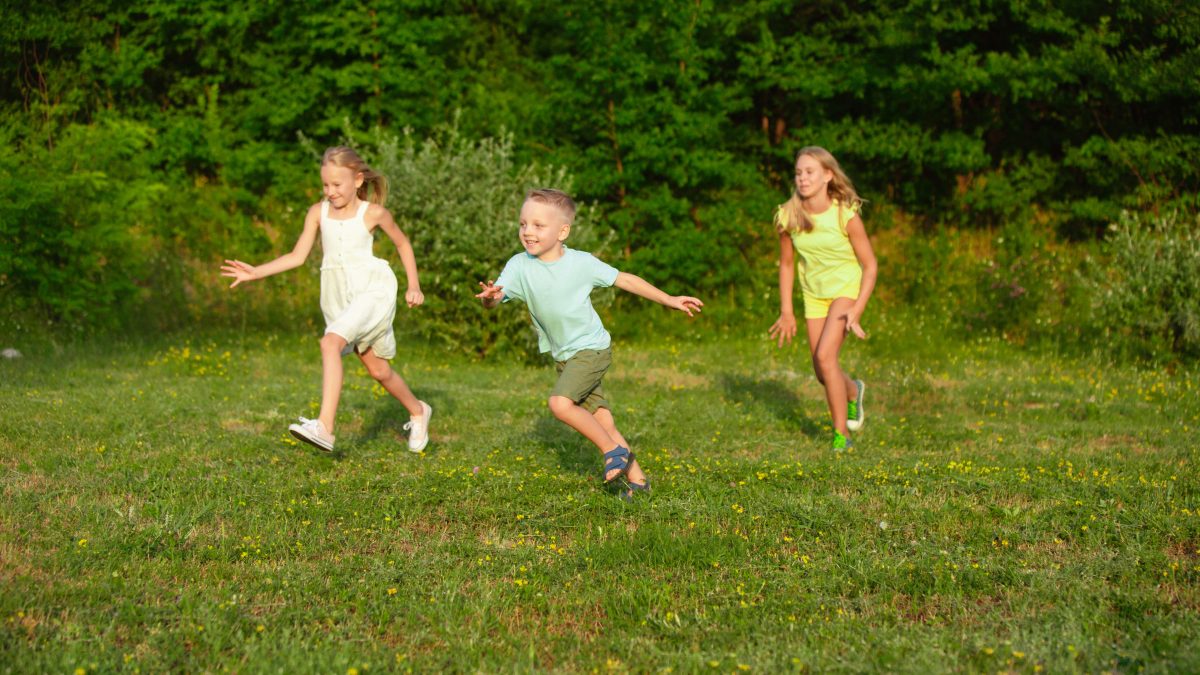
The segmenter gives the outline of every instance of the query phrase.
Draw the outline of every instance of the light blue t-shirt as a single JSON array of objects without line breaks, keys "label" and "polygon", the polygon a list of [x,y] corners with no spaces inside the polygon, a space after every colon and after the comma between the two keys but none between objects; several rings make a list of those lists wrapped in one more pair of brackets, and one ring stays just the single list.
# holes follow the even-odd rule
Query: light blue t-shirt
[{"label": "light blue t-shirt", "polygon": [[566,361],[577,352],[587,349],[601,350],[610,347],[611,339],[590,301],[590,293],[594,287],[608,287],[614,285],[619,271],[590,254],[564,247],[564,255],[554,262],[546,263],[524,251],[509,259],[495,285],[503,287],[504,301],[515,299],[526,303],[538,335],[540,352],[550,352],[555,361]]}]

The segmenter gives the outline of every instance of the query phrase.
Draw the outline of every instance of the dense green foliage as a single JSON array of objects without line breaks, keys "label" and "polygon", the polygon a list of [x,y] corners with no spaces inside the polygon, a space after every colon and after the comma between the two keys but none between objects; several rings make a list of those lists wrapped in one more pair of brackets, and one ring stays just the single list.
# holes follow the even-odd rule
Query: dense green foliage
[{"label": "dense green foliage", "polygon": [[[299,133],[322,145],[341,141],[346,128],[428,138],[454,118],[464,139],[510,139],[515,165],[557,166],[575,177],[575,190],[611,231],[618,262],[671,289],[711,293],[738,286],[756,300],[769,288],[774,239],[767,223],[771,207],[786,196],[794,153],[803,144],[832,148],[870,203],[865,218],[873,232],[899,214],[923,240],[943,226],[996,239],[1004,228],[1032,232],[1022,242],[1097,241],[1122,212],[1195,214],[1200,184],[1200,9],[1192,2],[1105,0],[1053,3],[1016,0],[845,2],[544,2],[234,2],[80,0],[26,5],[0,29],[0,131],[5,141],[3,188],[16,200],[0,213],[0,231],[19,240],[23,253],[0,258],[0,304],[6,315],[47,316],[57,325],[178,324],[202,317],[236,321],[212,283],[217,260],[237,252],[278,253],[295,239],[297,209],[317,197],[315,171]],[[1005,332],[1030,312],[983,302],[970,310],[972,326]],[[963,279],[964,286],[1001,288],[1013,263],[998,258],[990,280]],[[295,301],[263,298],[253,320],[289,311]],[[70,246],[98,249],[57,271]],[[79,295],[102,298],[102,310],[79,312]],[[84,287],[63,292],[62,273],[88,280]],[[1026,261],[1017,272],[1037,277],[1048,269]],[[79,141],[116,147],[75,152]],[[134,311],[140,304],[174,308],[166,312]],[[894,258],[884,277],[906,274]],[[85,222],[100,232],[68,234]],[[1054,300],[1051,292],[1020,301]]]},{"label": "dense green foliage", "polygon": [[[474,142],[463,137],[458,128],[451,125],[419,144],[407,131],[402,137],[380,132],[372,136],[347,138],[372,166],[387,176],[397,190],[387,202],[399,226],[411,236],[417,260],[427,262],[421,282],[427,301],[419,310],[416,332],[430,342],[481,355],[497,351],[519,351],[533,358],[537,353],[537,343],[523,302],[488,311],[474,298],[480,281],[496,279],[509,258],[522,250],[517,235],[517,216],[527,190],[549,184],[571,192],[575,180],[562,168],[515,163],[511,136]],[[566,245],[603,256],[612,234],[604,224],[597,222],[595,208],[580,204]],[[602,306],[612,293],[595,293],[594,304]]]},{"label": "dense green foliage", "polygon": [[736,673],[1195,672],[1200,668],[1200,480],[1195,469],[1200,377],[1185,367],[1172,376],[1107,361],[1030,354],[991,338],[964,342],[918,317],[880,313],[874,326],[892,338],[857,342],[846,350],[846,364],[870,383],[867,424],[849,455],[829,454],[826,406],[803,347],[780,350],[766,340],[715,339],[702,317],[675,340],[619,341],[605,385],[619,423],[653,482],[651,498],[627,505],[599,485],[600,455],[544,408],[554,371],[496,358],[479,361],[435,350],[406,352],[400,370],[436,410],[430,446],[421,457],[404,450],[403,411],[356,365],[348,369],[335,457],[296,446],[285,425],[316,406],[321,369],[310,337],[233,333],[130,344],[98,341],[0,363],[0,587],[0,673],[221,672],[257,673],[526,672]]}]

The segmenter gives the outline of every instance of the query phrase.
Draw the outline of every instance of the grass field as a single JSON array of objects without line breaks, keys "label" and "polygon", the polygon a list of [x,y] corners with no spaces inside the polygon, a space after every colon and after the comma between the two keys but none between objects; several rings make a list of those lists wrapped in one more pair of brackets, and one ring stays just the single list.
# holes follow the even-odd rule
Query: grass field
[{"label": "grass field", "polygon": [[844,363],[869,382],[868,421],[852,454],[832,455],[824,403],[803,351],[695,327],[652,343],[619,341],[607,383],[617,421],[653,480],[653,496],[627,505],[599,484],[600,456],[545,409],[554,372],[500,359],[477,363],[424,347],[401,355],[397,368],[436,410],[429,450],[419,457],[403,448],[403,410],[349,360],[335,457],[298,446],[285,431],[297,415],[315,416],[320,374],[314,335],[235,335],[38,350],[0,364],[0,672],[279,672],[506,671],[763,672],[829,671],[1200,672],[1200,484],[1196,466],[1200,421],[1200,378],[1195,371],[1138,369],[1097,359],[1071,360],[1027,354],[995,341],[948,342],[919,329],[876,322],[873,340],[849,347]]}]

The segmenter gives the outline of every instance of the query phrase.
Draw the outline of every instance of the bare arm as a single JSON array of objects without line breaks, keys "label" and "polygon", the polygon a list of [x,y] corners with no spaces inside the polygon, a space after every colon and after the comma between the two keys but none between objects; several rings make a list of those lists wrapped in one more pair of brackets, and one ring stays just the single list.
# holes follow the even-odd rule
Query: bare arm
[{"label": "bare arm", "polygon": [[237,260],[225,260],[225,265],[221,266],[222,275],[235,279],[230,287],[235,287],[240,283],[260,279],[298,267],[304,263],[312,249],[320,224],[320,203],[311,206],[305,218],[304,228],[292,251],[264,264],[256,266]]},{"label": "bare arm", "polygon": [[790,342],[797,332],[797,325],[794,313],[793,297],[795,272],[794,257],[794,249],[790,234],[786,232],[780,232],[780,239],[779,282],[780,298],[780,316],[769,330],[769,336],[777,339],[777,345],[781,347],[786,342]]},{"label": "bare arm", "polygon": [[859,324],[859,319],[863,313],[876,283],[878,270],[877,261],[863,222],[860,217],[855,216],[847,224],[847,234],[858,261],[862,269],[862,276],[859,294],[850,312],[847,316],[847,330],[852,332],[860,338],[865,338],[866,334]]},{"label": "bare arm", "polygon": [[619,272],[614,285],[622,290],[630,292],[668,307],[682,311],[689,316],[693,316],[693,312],[700,312],[703,304],[699,299],[689,296],[672,296],[664,292],[638,276],[622,272]]},{"label": "bare arm", "polygon": [[405,299],[409,307],[414,307],[423,303],[424,297],[420,287],[414,252],[410,241],[395,222],[391,213],[384,207],[373,203],[368,209],[367,216],[371,221],[376,222],[394,244],[399,255],[406,274],[407,284]]}]

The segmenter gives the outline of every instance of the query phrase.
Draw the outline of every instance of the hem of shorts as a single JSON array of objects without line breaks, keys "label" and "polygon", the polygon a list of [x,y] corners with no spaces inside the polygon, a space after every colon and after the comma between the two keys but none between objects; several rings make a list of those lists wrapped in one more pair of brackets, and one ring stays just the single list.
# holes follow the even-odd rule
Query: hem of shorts
[{"label": "hem of shorts", "polygon": [[[372,344],[365,344],[361,342],[352,342],[340,333],[333,329],[327,328],[325,334],[333,334],[337,335],[347,342],[347,346],[351,348],[349,352],[343,350],[342,354],[346,355],[350,353],[354,353],[358,355],[364,354],[366,350],[376,346]],[[375,356],[384,360],[391,361],[397,356],[396,351],[389,355],[384,355],[376,351]]]}]

